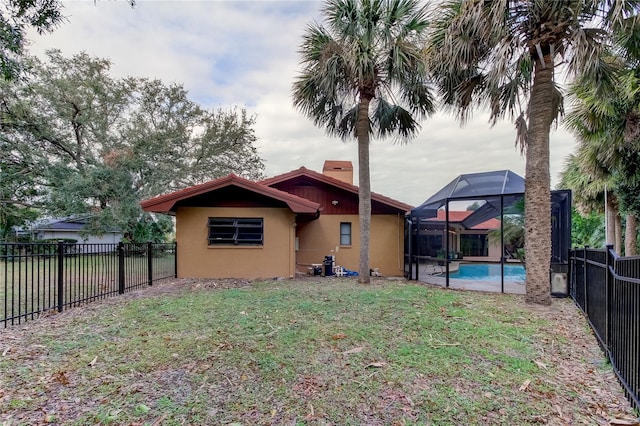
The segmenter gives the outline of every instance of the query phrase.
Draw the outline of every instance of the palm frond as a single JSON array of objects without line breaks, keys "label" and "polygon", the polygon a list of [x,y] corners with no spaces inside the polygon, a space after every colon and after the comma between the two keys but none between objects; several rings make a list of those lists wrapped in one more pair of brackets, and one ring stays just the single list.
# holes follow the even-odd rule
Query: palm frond
[{"label": "palm frond", "polygon": [[[556,57],[564,60],[563,65],[569,74],[598,82],[599,93],[605,93],[618,83],[619,71],[615,63],[608,60],[612,30],[615,26],[627,28],[624,41],[640,55],[640,27],[636,23],[640,2],[636,1],[572,0],[545,0],[513,1],[509,0],[479,1],[450,0],[442,3],[432,25],[432,35],[424,52],[445,104],[453,107],[461,121],[467,119],[471,109],[477,107],[490,109],[492,120],[506,116],[513,118],[522,116],[521,112],[529,105],[527,99],[533,79],[533,66],[536,61],[546,63],[550,57],[552,66],[556,65]],[[558,112],[562,113],[562,105],[556,92],[553,97]]]},{"label": "palm frond", "polygon": [[[384,98],[384,105],[393,105],[397,112],[369,122],[370,134],[383,137],[398,130],[402,139],[413,133],[402,123],[408,123],[401,111],[412,112],[414,120],[430,116],[435,110],[435,101],[432,89],[427,82],[427,71],[421,50],[428,26],[427,6],[416,0],[328,0],[322,10],[326,27],[316,24],[307,27],[300,49],[301,72],[293,84],[293,104],[319,126],[323,126],[329,134],[346,138],[356,135],[357,106],[363,98],[371,102],[371,108],[377,108],[379,98]],[[382,129],[377,126],[386,126],[390,129]],[[375,118],[375,110],[369,114]]]},{"label": "palm frond", "polygon": [[387,102],[384,98],[378,98],[371,119],[372,124],[377,129],[379,137],[385,137],[392,134],[396,134],[400,142],[406,142],[415,135],[420,128],[419,124],[413,117],[412,113],[398,105]]}]

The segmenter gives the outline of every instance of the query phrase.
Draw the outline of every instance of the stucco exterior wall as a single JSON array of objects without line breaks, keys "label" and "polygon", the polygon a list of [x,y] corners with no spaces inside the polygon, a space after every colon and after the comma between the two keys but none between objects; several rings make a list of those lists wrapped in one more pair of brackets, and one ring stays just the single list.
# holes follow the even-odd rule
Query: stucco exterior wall
[{"label": "stucco exterior wall", "polygon": [[[281,277],[293,277],[295,273],[295,225],[295,217],[288,208],[268,208],[252,207],[242,208],[220,207],[213,208],[197,207],[179,207],[176,213],[176,239],[178,246],[178,277],[207,278],[225,278],[230,277],[251,279]],[[208,246],[208,217],[255,217],[264,219],[263,226],[264,234],[262,246]]]},{"label": "stucco exterior wall", "polygon": [[[298,224],[297,229],[298,244],[297,257],[297,271],[306,274],[311,264],[321,264],[325,256],[333,254],[336,259],[336,264],[352,271],[359,271],[359,241],[360,237],[358,215],[322,215],[318,220]],[[379,268],[379,272],[386,276],[403,276],[403,265],[404,218],[400,215],[374,215],[371,220],[370,243],[370,268]],[[340,246],[340,222],[351,222],[352,244],[348,246]]]}]

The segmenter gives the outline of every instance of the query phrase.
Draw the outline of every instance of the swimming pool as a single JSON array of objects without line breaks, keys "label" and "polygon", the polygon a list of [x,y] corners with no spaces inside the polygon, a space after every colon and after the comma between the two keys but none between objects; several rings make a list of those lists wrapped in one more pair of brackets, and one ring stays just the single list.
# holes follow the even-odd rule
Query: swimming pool
[{"label": "swimming pool", "polygon": [[[450,278],[467,280],[490,281],[501,281],[501,264],[486,264],[461,264],[456,272],[451,272],[449,276]],[[523,265],[505,264],[504,267],[504,281],[525,281],[525,269]]]}]

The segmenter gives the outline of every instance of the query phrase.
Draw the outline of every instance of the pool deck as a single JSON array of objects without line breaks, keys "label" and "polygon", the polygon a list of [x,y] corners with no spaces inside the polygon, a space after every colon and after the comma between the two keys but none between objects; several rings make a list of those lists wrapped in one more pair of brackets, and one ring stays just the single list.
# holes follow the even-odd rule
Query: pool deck
[{"label": "pool deck", "polygon": [[[449,288],[455,289],[491,292],[501,293],[501,282],[476,280],[468,280],[449,278]],[[446,278],[444,275],[444,267],[440,266],[436,266],[429,264],[421,264],[418,275],[419,281],[438,286],[446,287]],[[504,293],[515,294],[526,294],[526,287],[524,282],[518,281],[504,281]]]}]

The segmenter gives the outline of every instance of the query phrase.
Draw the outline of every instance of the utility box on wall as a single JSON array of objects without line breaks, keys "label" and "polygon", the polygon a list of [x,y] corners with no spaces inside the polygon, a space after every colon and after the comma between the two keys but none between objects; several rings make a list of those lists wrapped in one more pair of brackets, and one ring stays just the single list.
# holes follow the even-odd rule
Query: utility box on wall
[{"label": "utility box on wall", "polygon": [[567,297],[569,290],[568,288],[567,273],[561,272],[551,272],[551,292],[552,296],[559,297]]}]

